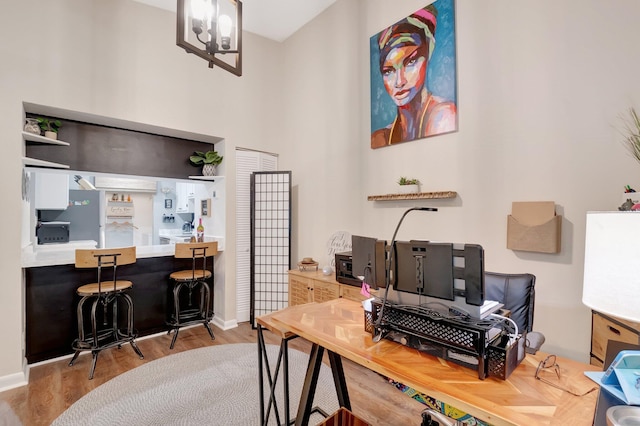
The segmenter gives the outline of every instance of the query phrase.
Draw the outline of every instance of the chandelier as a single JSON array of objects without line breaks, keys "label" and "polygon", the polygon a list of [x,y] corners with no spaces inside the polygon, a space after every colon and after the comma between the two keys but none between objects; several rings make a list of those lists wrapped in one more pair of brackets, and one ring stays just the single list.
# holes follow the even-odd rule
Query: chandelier
[{"label": "chandelier", "polygon": [[242,47],[242,2],[238,0],[177,0],[177,39],[176,44],[184,49],[188,53],[192,53],[208,61],[210,69],[217,66],[238,76],[242,75],[241,57]]}]

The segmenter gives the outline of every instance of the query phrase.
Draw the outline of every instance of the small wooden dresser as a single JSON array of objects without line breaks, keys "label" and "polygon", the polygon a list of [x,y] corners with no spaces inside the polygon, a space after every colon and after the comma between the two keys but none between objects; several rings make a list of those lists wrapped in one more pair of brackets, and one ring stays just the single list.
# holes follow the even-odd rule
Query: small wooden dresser
[{"label": "small wooden dresser", "polygon": [[289,270],[289,306],[315,302],[319,303],[339,298],[343,298],[356,301],[361,301],[367,299],[360,292],[360,287],[340,283],[335,280],[335,275],[333,274],[326,276],[320,271],[309,271]]},{"label": "small wooden dresser", "polygon": [[634,344],[640,344],[640,323],[633,322],[609,316],[592,310],[592,328],[591,341],[590,364],[603,368],[606,355],[608,340],[614,340]]}]

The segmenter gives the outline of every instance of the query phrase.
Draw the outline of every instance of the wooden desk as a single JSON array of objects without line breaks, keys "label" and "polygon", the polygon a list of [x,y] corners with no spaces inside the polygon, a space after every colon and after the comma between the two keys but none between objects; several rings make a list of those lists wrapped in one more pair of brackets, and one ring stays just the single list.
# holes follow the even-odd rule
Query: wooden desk
[{"label": "wooden desk", "polygon": [[[282,332],[289,332],[306,339],[318,347],[327,349],[331,359],[343,357],[405,384],[421,392],[445,402],[478,418],[495,425],[592,425],[598,392],[592,392],[580,398],[535,379],[536,367],[548,355],[540,352],[535,355],[528,355],[506,381],[491,377],[480,381],[476,371],[426,354],[384,339],[377,343],[373,343],[371,334],[364,331],[364,316],[361,304],[350,300],[338,299],[322,303],[293,306],[271,314],[268,321]],[[571,386],[573,391],[580,393],[592,388],[594,384],[582,373],[587,370],[597,371],[596,367],[562,358],[557,358],[563,377]],[[296,422],[302,421],[302,414],[299,410]],[[305,407],[302,400],[299,407]]]}]

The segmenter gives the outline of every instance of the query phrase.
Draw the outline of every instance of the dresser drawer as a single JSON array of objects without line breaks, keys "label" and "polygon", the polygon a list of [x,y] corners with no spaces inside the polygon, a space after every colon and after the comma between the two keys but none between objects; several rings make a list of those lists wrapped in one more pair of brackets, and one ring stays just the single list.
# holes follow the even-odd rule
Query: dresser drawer
[{"label": "dresser drawer", "polygon": [[592,332],[591,355],[597,358],[601,361],[605,360],[606,354],[607,344],[609,340],[614,340],[634,344],[639,344],[640,342],[638,331],[627,327],[599,314],[595,312],[592,315]]}]

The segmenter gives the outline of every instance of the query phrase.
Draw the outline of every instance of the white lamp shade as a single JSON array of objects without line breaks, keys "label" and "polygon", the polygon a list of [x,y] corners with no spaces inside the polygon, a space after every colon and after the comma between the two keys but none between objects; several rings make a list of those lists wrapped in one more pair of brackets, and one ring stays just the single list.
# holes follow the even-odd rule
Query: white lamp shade
[{"label": "white lamp shade", "polygon": [[586,229],[584,271],[583,292],[583,303],[594,310],[620,318],[640,323],[640,212],[590,212],[587,214]]}]

